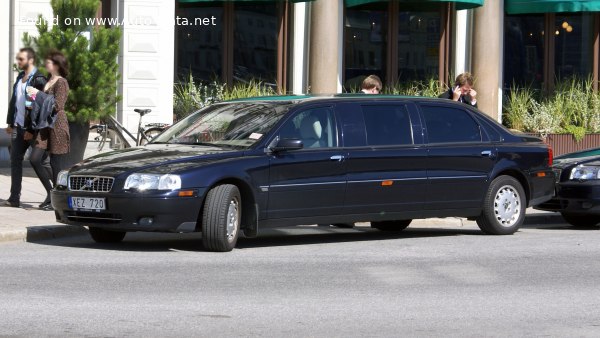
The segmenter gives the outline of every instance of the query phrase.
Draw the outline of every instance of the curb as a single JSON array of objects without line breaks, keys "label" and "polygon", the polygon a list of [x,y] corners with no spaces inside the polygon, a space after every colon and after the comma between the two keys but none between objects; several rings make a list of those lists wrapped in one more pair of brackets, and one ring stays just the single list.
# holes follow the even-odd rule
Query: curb
[{"label": "curb", "polygon": [[59,225],[52,225],[50,226],[31,226],[24,229],[4,231],[0,232],[0,242],[19,241],[32,242],[69,237],[74,236],[78,236],[89,233],[87,229],[79,226]]}]

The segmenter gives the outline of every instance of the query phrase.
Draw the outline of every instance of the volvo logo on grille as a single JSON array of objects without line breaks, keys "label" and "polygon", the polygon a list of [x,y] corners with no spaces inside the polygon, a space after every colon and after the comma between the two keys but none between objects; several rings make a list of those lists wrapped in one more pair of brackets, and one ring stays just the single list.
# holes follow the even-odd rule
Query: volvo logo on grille
[{"label": "volvo logo on grille", "polygon": [[85,180],[84,184],[83,185],[80,190],[87,190],[92,189],[94,184],[98,179],[99,178],[95,178],[93,179],[89,179]]}]

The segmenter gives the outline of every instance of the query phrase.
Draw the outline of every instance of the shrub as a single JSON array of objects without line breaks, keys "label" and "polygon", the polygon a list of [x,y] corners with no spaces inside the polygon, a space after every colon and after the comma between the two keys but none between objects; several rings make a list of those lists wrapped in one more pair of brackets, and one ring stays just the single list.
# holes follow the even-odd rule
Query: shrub
[{"label": "shrub", "polygon": [[543,135],[550,133],[564,133],[573,135],[578,142],[588,133],[600,132],[600,93],[595,93],[591,90],[592,86],[591,78],[584,80],[575,77],[558,82],[555,91],[550,95],[537,99],[532,89],[528,88],[517,88],[513,85],[503,107],[503,122],[508,127],[526,132],[539,133]]},{"label": "shrub", "polygon": [[436,78],[432,77],[424,81],[420,81],[409,83],[397,83],[392,86],[384,86],[383,90],[383,94],[394,95],[420,96],[427,97],[436,97],[443,93],[446,89]]},{"label": "shrub", "polygon": [[247,83],[238,83],[230,87],[228,87],[224,84],[214,80],[209,83],[196,83],[191,72],[185,82],[177,83],[174,86],[173,102],[175,119],[179,120],[185,117],[191,113],[211,104],[218,102],[236,99],[240,99],[252,97],[276,95],[276,90],[257,80],[252,80]]}]

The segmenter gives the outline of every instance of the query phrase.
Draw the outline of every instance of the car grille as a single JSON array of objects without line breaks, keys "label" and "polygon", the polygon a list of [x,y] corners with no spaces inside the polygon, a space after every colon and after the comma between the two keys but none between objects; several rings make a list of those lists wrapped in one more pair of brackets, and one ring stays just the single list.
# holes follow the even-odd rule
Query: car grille
[{"label": "car grille", "polygon": [[69,190],[74,191],[104,192],[109,192],[112,188],[114,182],[114,178],[110,177],[92,176],[69,176]]}]

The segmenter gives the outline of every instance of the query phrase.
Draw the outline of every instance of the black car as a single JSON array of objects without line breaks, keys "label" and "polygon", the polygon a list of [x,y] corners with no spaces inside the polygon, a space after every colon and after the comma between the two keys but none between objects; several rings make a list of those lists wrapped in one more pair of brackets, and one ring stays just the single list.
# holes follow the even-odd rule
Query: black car
[{"label": "black car", "polygon": [[600,148],[596,148],[578,152],[567,154],[557,157],[553,167],[556,175],[556,197],[538,206],[537,209],[549,211],[559,211],[568,223],[575,226],[594,226],[600,223]]},{"label": "black car", "polygon": [[90,158],[59,175],[57,187],[52,193],[52,202],[58,222],[89,227],[92,238],[98,242],[119,242],[128,231],[201,232],[206,250],[227,251],[233,250],[241,230],[245,236],[254,236],[265,227],[307,224],[369,222],[375,229],[396,231],[406,228],[412,219],[455,216],[476,219],[481,229],[487,234],[513,234],[522,223],[526,207],[548,201],[554,194],[551,149],[538,138],[515,135],[476,109],[449,100],[387,96],[338,96],[326,97],[278,97],[226,102],[210,106],[195,113],[168,129],[146,146],[103,154]]}]

